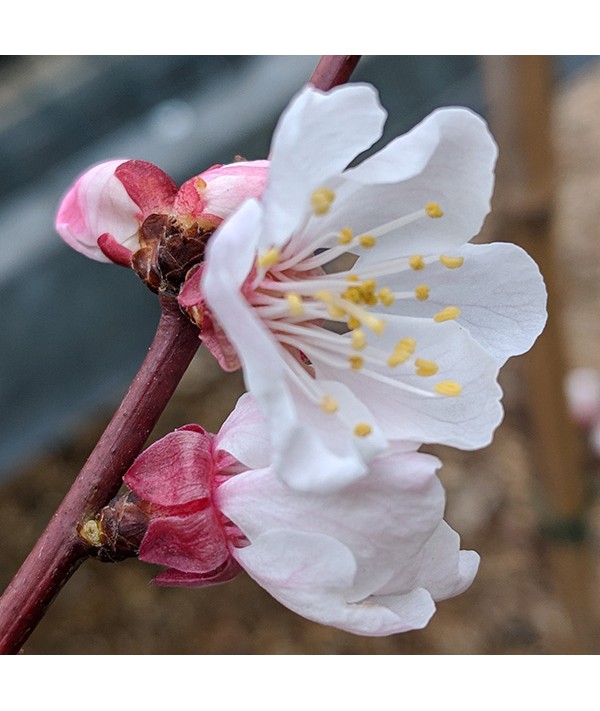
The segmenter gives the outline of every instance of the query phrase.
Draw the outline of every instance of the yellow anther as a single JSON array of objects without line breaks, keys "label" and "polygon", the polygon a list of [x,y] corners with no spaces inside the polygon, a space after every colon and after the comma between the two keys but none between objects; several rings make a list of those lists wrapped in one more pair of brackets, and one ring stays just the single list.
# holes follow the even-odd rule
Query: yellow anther
[{"label": "yellow anther", "polygon": [[414,338],[406,337],[396,344],[393,352],[388,359],[387,362],[390,367],[395,367],[406,362],[414,353],[416,346],[416,342]]},{"label": "yellow anther", "polygon": [[372,427],[366,423],[362,422],[357,424],[354,428],[354,434],[359,437],[365,437],[372,433]]},{"label": "yellow anther", "polygon": [[460,395],[462,391],[462,386],[458,383],[454,381],[441,381],[435,385],[434,390],[438,393],[443,395],[452,397]]},{"label": "yellow anther", "polygon": [[362,282],[361,287],[362,289],[370,291],[374,291],[377,285],[375,279],[367,279]]},{"label": "yellow anther", "polygon": [[366,249],[369,249],[375,246],[377,240],[375,236],[366,234],[359,237],[359,242],[362,247]]},{"label": "yellow anther", "polygon": [[322,411],[328,414],[333,414],[339,409],[339,405],[337,401],[333,396],[329,395],[325,395],[322,399],[320,405]]},{"label": "yellow anther", "polygon": [[335,194],[330,188],[322,187],[317,189],[312,193],[310,201],[314,212],[318,217],[326,214],[335,198]]},{"label": "yellow anther", "polygon": [[285,297],[288,304],[288,308],[292,316],[299,316],[303,315],[304,311],[304,307],[302,298],[299,294],[289,293]]},{"label": "yellow anther", "polygon": [[360,304],[362,300],[361,296],[361,292],[358,286],[349,287],[341,294],[342,298],[346,299],[356,304]]},{"label": "yellow anther", "polygon": [[357,355],[348,355],[348,361],[350,365],[353,370],[359,370],[364,366],[364,361],[362,357]]},{"label": "yellow anther", "polygon": [[378,298],[375,293],[376,282],[373,278],[369,280],[365,280],[359,287],[359,291],[361,298],[362,303],[371,306],[375,306],[378,302]]},{"label": "yellow anther", "polygon": [[425,266],[425,262],[422,256],[417,254],[412,256],[409,260],[409,264],[410,268],[416,271],[422,270]]},{"label": "yellow anther", "polygon": [[257,262],[257,266],[262,269],[263,268],[267,269],[277,263],[279,259],[280,255],[280,250],[274,247],[272,247],[264,252],[258,257]]},{"label": "yellow anther", "polygon": [[438,364],[434,361],[420,358],[416,358],[415,361],[416,370],[416,374],[420,376],[427,377],[434,375],[438,372],[439,368]]},{"label": "yellow anther", "polygon": [[352,241],[353,237],[353,231],[349,227],[341,228],[338,238],[338,244],[348,244]]},{"label": "yellow anther", "polygon": [[351,338],[352,348],[356,350],[360,350],[364,348],[367,344],[367,340],[364,332],[360,329],[356,329],[351,332]]},{"label": "yellow anther", "polygon": [[391,306],[394,302],[395,298],[393,293],[391,289],[387,287],[384,287],[378,291],[378,297],[381,302],[384,306]]},{"label": "yellow anther", "polygon": [[358,274],[349,274],[346,278],[347,281],[352,282],[359,282],[360,280],[360,278]]},{"label": "yellow anther", "polygon": [[412,356],[416,347],[416,340],[411,337],[405,337],[395,346],[395,350],[402,350],[409,351]]},{"label": "yellow anther", "polygon": [[464,257],[452,257],[445,255],[440,255],[439,260],[443,266],[449,269],[454,269],[458,268],[462,266],[464,262]]},{"label": "yellow anther", "polygon": [[349,316],[347,323],[348,327],[352,330],[359,328],[361,326],[361,322],[355,317],[353,316]]},{"label": "yellow anther", "polygon": [[432,218],[438,218],[442,217],[444,213],[440,208],[439,204],[435,202],[431,202],[425,205],[425,210],[428,216]]},{"label": "yellow anther", "polygon": [[409,359],[411,354],[397,351],[393,353],[388,357],[387,362],[388,366],[392,368],[405,363]]},{"label": "yellow anther", "polygon": [[201,197],[203,193],[207,186],[207,184],[205,180],[200,177],[196,177],[194,185],[197,192]]},{"label": "yellow anther", "polygon": [[456,319],[461,313],[460,309],[454,306],[448,306],[433,316],[434,321],[438,322],[438,323],[450,320]]},{"label": "yellow anther", "polygon": [[426,301],[429,297],[430,287],[424,284],[416,287],[415,294],[416,298],[420,301]]}]

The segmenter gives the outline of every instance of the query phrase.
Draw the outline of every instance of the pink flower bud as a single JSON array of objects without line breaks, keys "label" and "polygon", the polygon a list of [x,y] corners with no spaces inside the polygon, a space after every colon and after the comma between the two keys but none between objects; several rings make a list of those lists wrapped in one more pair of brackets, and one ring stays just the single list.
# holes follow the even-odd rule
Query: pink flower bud
[{"label": "pink flower bud", "polygon": [[[201,235],[201,245],[193,254],[197,262],[203,257],[204,242],[217,226],[247,199],[261,195],[266,179],[269,161],[240,162],[227,165],[216,165],[187,181],[179,188],[170,176],[153,164],[138,160],[112,160],[92,167],[76,180],[61,202],[56,219],[56,228],[60,236],[74,249],[95,260],[116,263],[131,267],[133,257],[140,249],[144,250],[143,259],[134,260],[134,266],[145,281],[152,281],[152,288],[162,288],[160,269],[155,263],[160,240],[183,236],[188,242],[196,232]],[[146,219],[157,215],[163,217],[158,222],[165,226],[164,236],[142,228]],[[154,271],[152,279],[146,277]]]}]

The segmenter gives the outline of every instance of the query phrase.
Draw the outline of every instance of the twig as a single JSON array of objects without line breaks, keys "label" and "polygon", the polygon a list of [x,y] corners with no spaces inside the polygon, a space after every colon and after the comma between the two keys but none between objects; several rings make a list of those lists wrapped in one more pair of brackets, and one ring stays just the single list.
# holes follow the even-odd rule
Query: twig
[{"label": "twig", "polygon": [[111,500],[120,487],[123,475],[139,453],[199,346],[198,330],[180,311],[174,297],[163,296],[161,300],[162,313],[152,345],[124,399],[74,483],[30,554],[0,599],[0,653],[13,654],[18,652],[58,592],[83,560],[89,556],[91,548],[78,536],[78,528]]},{"label": "twig", "polygon": [[348,80],[354,70],[362,55],[327,55],[322,57],[313,74],[309,82],[313,86],[318,89],[325,91],[344,83]]}]

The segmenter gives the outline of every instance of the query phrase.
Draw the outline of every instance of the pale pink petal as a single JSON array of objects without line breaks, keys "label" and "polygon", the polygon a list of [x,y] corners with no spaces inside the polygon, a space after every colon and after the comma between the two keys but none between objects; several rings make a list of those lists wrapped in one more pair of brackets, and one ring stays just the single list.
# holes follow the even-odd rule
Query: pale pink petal
[{"label": "pale pink petal", "polygon": [[233,411],[226,420],[215,437],[214,444],[215,457],[221,452],[227,452],[248,469],[260,469],[269,465],[271,456],[271,445],[265,422],[255,402],[250,395],[246,393],[240,397]]},{"label": "pale pink petal", "polygon": [[377,596],[360,602],[348,603],[345,596],[356,574],[356,562],[350,550],[334,538],[318,533],[302,533],[286,530],[271,530],[262,534],[248,547],[235,550],[234,555],[249,574],[274,597],[290,609],[311,620],[327,625],[331,625],[356,634],[375,636],[386,635],[424,627],[436,609],[426,590],[414,590],[406,595],[404,607],[398,605],[397,611],[379,603]]},{"label": "pale pink petal", "polygon": [[[461,594],[470,586],[477,572],[479,564],[479,555],[473,551],[460,551],[460,536],[444,521],[440,521],[427,543],[421,548],[417,562],[418,568],[412,575],[412,583],[427,589],[431,594],[434,600],[443,600]],[[382,592],[390,594],[407,584],[407,579],[404,570],[398,570],[396,575],[389,581]]]},{"label": "pale pink petal", "polygon": [[419,571],[421,550],[436,529],[443,514],[444,494],[435,472],[440,462],[426,454],[397,452],[393,446],[392,452],[371,462],[369,475],[332,494],[291,492],[269,469],[241,474],[223,483],[215,494],[218,505],[252,542],[263,533],[273,529],[288,528],[306,533],[317,532],[336,538],[352,551],[357,563],[357,571],[352,586],[347,588],[346,601],[355,602],[377,592],[401,570],[404,583],[395,587],[393,592],[407,592],[421,585],[413,585]]},{"label": "pale pink petal", "polygon": [[107,232],[120,244],[130,250],[137,249],[137,231],[141,222],[142,212],[140,207],[128,194],[123,184],[115,175],[117,168],[129,161],[121,160],[113,160],[95,166],[87,171],[77,180],[64,197],[58,211],[55,225],[59,234],[70,247],[97,261],[110,262],[96,243],[99,237]]},{"label": "pale pink petal", "polygon": [[260,197],[266,183],[269,161],[261,160],[259,161],[246,161],[225,165],[217,165],[190,179],[182,185],[176,197],[173,209],[176,214],[209,220],[214,220],[217,224],[238,209],[246,199]]}]

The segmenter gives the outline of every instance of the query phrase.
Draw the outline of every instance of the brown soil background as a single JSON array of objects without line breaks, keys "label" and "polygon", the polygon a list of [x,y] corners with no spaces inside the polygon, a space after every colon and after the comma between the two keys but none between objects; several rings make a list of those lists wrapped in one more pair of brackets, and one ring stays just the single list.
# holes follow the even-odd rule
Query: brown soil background
[{"label": "brown soil background", "polygon": [[[306,621],[283,607],[245,575],[226,585],[203,589],[172,589],[149,586],[153,567],[131,560],[119,564],[85,563],[67,584],[26,646],[27,654],[548,654],[598,652],[599,633],[600,506],[595,495],[591,495],[588,515],[591,533],[587,546],[557,545],[583,567],[583,575],[553,564],[558,546],[539,535],[543,487],[534,470],[522,358],[507,364],[500,379],[505,391],[506,417],[491,446],[480,452],[464,453],[444,448],[432,448],[445,464],[440,474],[447,490],[447,519],[461,534],[464,548],[478,550],[482,559],[479,573],[471,589],[458,598],[440,603],[436,614],[425,630],[376,639],[359,637]],[[554,120],[558,165],[556,231],[565,338],[569,366],[600,366],[600,161],[600,64],[579,75],[557,93]],[[111,413],[105,412],[73,433],[71,441],[43,454],[0,489],[0,585],[3,589],[25,557],[96,442]],[[155,430],[153,440],[187,422],[198,422],[214,432],[230,411],[243,388],[239,375],[224,376],[204,353],[195,360]],[[589,457],[587,464],[592,494],[597,489],[598,462]]]}]

